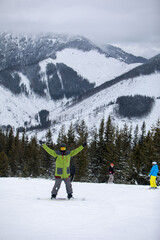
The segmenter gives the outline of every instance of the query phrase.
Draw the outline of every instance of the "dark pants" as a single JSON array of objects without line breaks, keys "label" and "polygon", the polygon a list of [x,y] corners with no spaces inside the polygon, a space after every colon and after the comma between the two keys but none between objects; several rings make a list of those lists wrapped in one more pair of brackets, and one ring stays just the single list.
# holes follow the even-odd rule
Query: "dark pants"
[{"label": "dark pants", "polygon": [[114,181],[114,175],[113,174],[109,174],[108,184],[109,183],[113,183]]},{"label": "dark pants", "polygon": [[71,174],[70,177],[71,182],[72,182],[74,178],[74,174]]},{"label": "dark pants", "polygon": [[72,186],[70,178],[63,179],[61,178],[55,178],[55,183],[51,193],[53,194],[51,195],[57,195],[58,191],[60,188],[62,181],[64,181],[66,188],[67,194],[72,194],[73,190],[72,192]]}]

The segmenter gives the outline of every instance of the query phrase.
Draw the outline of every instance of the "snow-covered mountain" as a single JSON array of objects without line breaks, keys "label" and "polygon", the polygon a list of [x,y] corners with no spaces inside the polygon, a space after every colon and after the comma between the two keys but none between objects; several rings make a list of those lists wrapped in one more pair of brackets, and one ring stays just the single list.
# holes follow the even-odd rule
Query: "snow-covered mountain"
[{"label": "snow-covered mountain", "polygon": [[[98,46],[87,39],[82,37],[54,34],[31,36],[4,34],[0,34],[0,56],[1,60],[0,69],[0,123],[4,128],[8,125],[14,126],[15,130],[18,127],[25,127],[29,130],[31,134],[35,134],[33,129],[40,128],[44,119],[47,124],[45,126],[51,128],[56,139],[59,130],[63,123],[66,127],[66,131],[71,122],[74,124],[84,119],[89,127],[98,126],[102,117],[107,118],[110,113],[115,123],[121,126],[125,122],[132,122],[141,124],[145,119],[149,129],[153,123],[155,123],[160,115],[159,108],[160,89],[159,85],[160,67],[159,55],[149,60],[129,54],[118,48],[111,46],[107,48]],[[140,119],[129,119],[120,118],[115,112],[116,104],[116,100],[119,96],[130,95],[138,94],[150,96],[155,98],[155,105],[148,117],[144,117]],[[37,133],[38,138],[42,138],[47,131],[39,129]]]},{"label": "snow-covered mountain", "polygon": [[[145,59],[133,56],[123,52],[123,58],[118,55],[110,56],[110,51],[104,51],[84,37],[54,34],[40,35],[32,36],[4,34],[0,34],[0,84],[7,88],[15,94],[25,93],[26,95],[35,94],[45,97],[48,97],[55,100],[65,98],[76,97],[101,84],[129,70],[138,65],[142,62],[146,61]],[[129,59],[128,55],[130,56],[130,60],[126,64],[126,59]],[[120,50],[115,48],[115,52],[120,51]]]},{"label": "snow-covered mountain", "polygon": [[[121,50],[121,49],[111,46],[107,48],[106,46],[98,46],[82,36],[75,36],[64,34],[55,34],[51,33],[47,34],[41,34],[33,35],[4,33],[0,33],[0,70],[6,69],[11,66],[26,65],[36,63],[41,61],[50,57],[51,58],[56,59],[56,53],[62,50],[67,48],[76,49],[86,52],[88,52],[92,50],[96,50],[100,53],[105,53],[105,55],[109,57],[118,58],[122,61],[129,63],[127,64],[136,63],[144,63],[147,59],[140,57],[136,57]],[[120,52],[124,52],[120,55],[119,54]]]}]

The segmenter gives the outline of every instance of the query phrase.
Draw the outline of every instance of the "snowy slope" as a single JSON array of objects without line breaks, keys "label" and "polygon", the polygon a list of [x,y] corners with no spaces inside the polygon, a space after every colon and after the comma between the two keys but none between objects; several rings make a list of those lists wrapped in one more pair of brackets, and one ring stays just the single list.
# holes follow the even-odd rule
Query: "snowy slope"
[{"label": "snowy slope", "polygon": [[[123,240],[148,240],[152,239],[156,240],[160,240],[160,230],[159,226],[160,218],[160,207],[159,203],[160,195],[160,189],[154,190],[148,190],[149,186],[108,184],[77,183],[73,183],[74,196],[77,198],[85,197],[85,201],[54,201],[48,200],[54,181],[49,180],[37,179],[0,178],[0,214],[1,212],[0,224],[1,228],[0,235],[0,240],[15,240],[19,239],[28,240],[36,239],[41,240],[49,240],[53,239],[60,240],[64,239],[69,240],[73,239],[80,240],[102,240],[106,239]],[[66,197],[66,193],[64,184],[63,182],[59,193],[59,197]],[[47,200],[37,200],[37,198],[42,198]]]},{"label": "snowy slope", "polygon": [[[155,98],[160,96],[160,83],[159,85],[160,73],[154,74],[147,76],[141,76],[136,78],[123,81],[104,90],[98,93],[83,101],[69,109],[70,115],[76,112],[76,108],[78,111],[82,110],[82,115],[88,126],[92,123],[93,119],[96,126],[99,121],[100,124],[101,119],[104,117],[108,118],[109,113],[114,119],[117,124],[122,126],[126,120],[127,123],[130,120],[126,119],[121,119],[117,118],[114,112],[115,104],[107,106],[111,101],[114,103],[119,96],[133,95],[137,94],[155,97]],[[146,118],[141,119],[138,121],[133,119],[130,121],[136,124],[145,121],[149,129],[157,120],[160,115],[160,99],[155,99],[156,104],[153,109],[151,114]],[[66,114],[67,110],[63,113]]]},{"label": "snowy slope", "polygon": [[[155,124],[160,116],[160,99],[157,99],[157,97],[160,97],[160,86],[159,81],[160,77],[160,73],[156,73],[148,76],[142,76],[132,79],[126,80],[110,87],[92,96],[73,106],[64,109],[58,108],[50,112],[51,119],[62,120],[55,126],[53,135],[55,142],[58,133],[63,123],[66,129],[67,130],[72,121],[73,124],[82,120],[85,120],[87,126],[90,131],[95,125],[98,129],[103,116],[106,121],[109,115],[110,115],[115,124],[121,128],[123,127],[125,123],[133,126],[133,130],[138,123],[140,128],[145,120],[146,126],[146,131],[150,130],[153,124]],[[117,104],[109,105],[110,101],[115,102],[119,96],[130,95],[134,95],[136,94],[144,95],[148,96],[155,97],[155,104],[153,108],[151,113],[146,117],[138,119],[133,118],[129,120],[128,118],[120,118],[116,115],[114,110]],[[45,136],[45,132],[43,136],[42,132],[37,135],[40,138]]]},{"label": "snowy slope", "polygon": [[110,80],[132,69],[137,66],[141,65],[141,63],[127,64],[122,61],[119,60],[111,57],[106,57],[105,54],[101,54],[97,51],[96,50],[92,50],[88,52],[84,52],[80,50],[74,49],[68,48],[70,49],[65,49],[61,51],[57,52],[56,59],[54,60],[50,58],[40,62],[41,72],[45,72],[46,67],[47,63],[63,63],[67,65],[69,67],[75,70],[78,74],[84,78],[88,79],[89,81],[95,83],[97,87],[98,86],[105,82]]},{"label": "snowy slope", "polygon": [[[146,129],[149,130],[157,121],[160,116],[160,99],[156,99],[160,96],[160,86],[159,81],[160,77],[160,73],[156,73],[151,75],[145,76],[141,76],[133,79],[125,80],[104,90],[77,104],[66,108],[65,103],[68,101],[65,99],[57,101],[53,101],[48,99],[41,98],[35,95],[31,95],[28,99],[24,94],[20,95],[14,95],[9,91],[4,88],[0,87],[0,119],[1,125],[10,125],[15,127],[15,128],[23,126],[24,122],[29,122],[32,126],[40,124],[38,123],[35,117],[37,113],[43,109],[47,109],[50,113],[49,116],[50,120],[56,122],[56,125],[52,125],[51,129],[53,132],[53,140],[56,141],[57,139],[58,133],[63,123],[66,130],[66,132],[72,121],[73,124],[84,119],[89,129],[89,130],[95,126],[99,129],[100,122],[103,117],[107,119],[110,114],[115,123],[118,127],[123,127],[124,123],[131,124],[132,122],[133,128],[138,124],[141,127],[144,120],[146,123]],[[118,118],[115,114],[114,108],[116,107],[116,104],[108,105],[111,101],[114,102],[116,101],[117,97],[125,95],[133,95],[138,94],[149,96],[155,96],[155,104],[151,113],[146,117],[139,119],[132,119]],[[45,137],[46,130],[43,131],[27,133],[30,135],[37,133],[37,136],[39,139]]]},{"label": "snowy slope", "polygon": [[42,98],[33,94],[29,98],[23,94],[19,95],[15,95],[13,94],[8,90],[7,89],[0,86],[0,119],[1,125],[8,125],[14,126],[14,129],[18,127],[23,126],[25,121],[30,122],[32,126],[33,125],[38,124],[38,123],[35,118],[35,116],[40,110],[45,109],[49,110],[50,111],[54,110],[59,109],[62,104],[62,101],[54,101]]}]

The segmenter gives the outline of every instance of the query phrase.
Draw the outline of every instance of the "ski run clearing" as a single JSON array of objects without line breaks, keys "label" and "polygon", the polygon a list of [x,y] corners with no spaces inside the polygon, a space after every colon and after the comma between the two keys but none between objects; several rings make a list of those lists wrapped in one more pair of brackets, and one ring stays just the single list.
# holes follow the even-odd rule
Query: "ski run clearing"
[{"label": "ski run clearing", "polygon": [[[58,240],[116,240],[160,240],[160,189],[153,190],[149,190],[149,186],[133,185],[86,183],[73,182],[73,189],[76,200],[58,201],[50,200],[50,193],[54,183],[54,180],[22,178],[0,178],[0,213],[1,217],[0,224],[1,228],[0,233],[0,240],[49,240],[53,239]],[[66,197],[66,193],[63,181],[57,197]],[[37,199],[42,197],[42,201]],[[83,197],[85,200],[81,201]]]}]

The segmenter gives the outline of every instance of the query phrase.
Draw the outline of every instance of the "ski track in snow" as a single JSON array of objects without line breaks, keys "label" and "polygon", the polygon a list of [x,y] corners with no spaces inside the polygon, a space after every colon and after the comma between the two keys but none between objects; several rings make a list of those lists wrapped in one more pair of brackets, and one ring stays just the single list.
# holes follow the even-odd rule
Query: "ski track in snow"
[{"label": "ski track in snow", "polygon": [[[148,240],[152,239],[156,240],[160,240],[160,230],[159,226],[160,218],[160,207],[159,203],[160,195],[160,189],[154,190],[148,190],[149,186],[133,185],[105,184],[82,183],[74,182],[73,185],[74,196],[77,198],[85,197],[85,201],[53,201],[49,200],[43,201],[37,200],[37,197],[42,198],[49,198],[54,181],[41,179],[5,178],[0,178],[0,209],[1,217],[0,224],[1,228],[0,235],[0,240],[15,240],[19,239],[28,240],[34,239],[43,240],[48,240],[53,239],[60,240],[64,239],[69,240],[73,239],[80,240],[102,240],[106,239],[123,240]],[[66,197],[66,190],[63,182],[58,195],[60,197]]]}]

